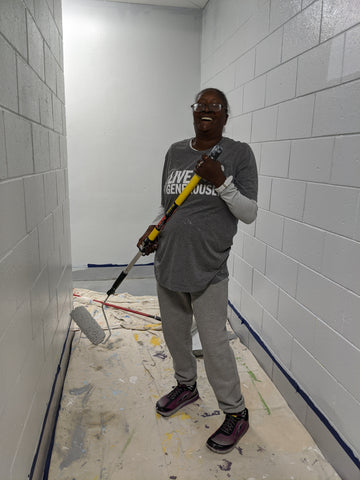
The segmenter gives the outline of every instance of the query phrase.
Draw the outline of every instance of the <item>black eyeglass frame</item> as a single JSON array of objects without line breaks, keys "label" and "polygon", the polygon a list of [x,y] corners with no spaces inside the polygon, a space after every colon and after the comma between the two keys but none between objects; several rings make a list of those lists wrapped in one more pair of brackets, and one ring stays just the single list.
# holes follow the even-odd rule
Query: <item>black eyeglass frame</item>
[{"label": "black eyeglass frame", "polygon": [[[222,110],[223,109],[225,109],[226,112],[226,108],[224,105],[220,104],[213,103],[209,104],[201,103],[197,102],[193,104],[192,103],[191,107],[193,111],[198,112],[205,111],[205,108],[207,108],[207,111],[211,111],[218,112]],[[197,107],[195,106],[202,106],[202,109],[198,110],[196,109]],[[218,109],[214,109],[214,106],[219,107]]]}]

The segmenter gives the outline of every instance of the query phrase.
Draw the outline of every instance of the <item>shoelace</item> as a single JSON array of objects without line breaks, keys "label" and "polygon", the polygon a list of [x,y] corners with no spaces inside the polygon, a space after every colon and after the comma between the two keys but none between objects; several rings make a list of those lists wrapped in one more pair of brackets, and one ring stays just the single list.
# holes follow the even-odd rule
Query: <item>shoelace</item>
[{"label": "shoelace", "polygon": [[234,416],[230,414],[227,414],[225,419],[223,423],[220,428],[220,431],[228,435],[232,434],[233,431],[237,423],[242,418],[239,416]]},{"label": "shoelace", "polygon": [[176,398],[178,396],[183,392],[189,390],[187,391],[192,391],[185,386],[183,386],[177,385],[168,395],[168,397],[172,400]]}]

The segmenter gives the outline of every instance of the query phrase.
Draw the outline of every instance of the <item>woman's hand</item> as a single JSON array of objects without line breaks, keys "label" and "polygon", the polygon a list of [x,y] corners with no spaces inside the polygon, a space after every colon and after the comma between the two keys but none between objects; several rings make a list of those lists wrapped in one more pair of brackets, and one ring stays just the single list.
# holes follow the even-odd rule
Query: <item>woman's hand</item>
[{"label": "woman's hand", "polygon": [[194,172],[204,179],[213,184],[216,188],[222,185],[226,179],[221,167],[221,162],[212,159],[206,155],[203,155],[197,163]]},{"label": "woman's hand", "polygon": [[[154,252],[158,247],[158,240],[157,238],[152,242],[151,242],[145,247],[143,251],[143,255],[148,255]],[[140,249],[141,246],[144,241],[152,231],[155,227],[155,225],[149,225],[149,226],[146,231],[139,240],[136,246]]]}]

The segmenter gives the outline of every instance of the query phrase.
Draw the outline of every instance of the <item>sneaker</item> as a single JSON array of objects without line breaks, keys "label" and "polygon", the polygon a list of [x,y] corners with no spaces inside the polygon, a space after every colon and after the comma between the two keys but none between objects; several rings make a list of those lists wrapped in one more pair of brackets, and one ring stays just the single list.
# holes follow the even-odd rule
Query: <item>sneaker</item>
[{"label": "sneaker", "polygon": [[248,411],[246,408],[238,414],[227,414],[223,423],[215,433],[209,437],[206,444],[208,448],[214,452],[223,454],[231,451],[243,435],[245,434],[249,427]]},{"label": "sneaker", "polygon": [[182,407],[195,401],[199,398],[199,394],[197,389],[196,384],[189,386],[178,384],[173,390],[166,395],[162,397],[157,401],[156,406],[156,411],[161,415],[166,417],[171,415],[178,411]]}]

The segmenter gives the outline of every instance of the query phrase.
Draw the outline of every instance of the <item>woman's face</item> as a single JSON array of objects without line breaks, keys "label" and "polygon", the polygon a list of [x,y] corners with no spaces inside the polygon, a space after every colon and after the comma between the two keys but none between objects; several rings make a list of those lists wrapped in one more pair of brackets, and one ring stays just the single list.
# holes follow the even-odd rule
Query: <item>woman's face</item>
[{"label": "woman's face", "polygon": [[208,106],[212,104],[223,104],[221,97],[216,91],[208,90],[196,98],[196,103],[205,104],[206,106],[199,112],[193,112],[194,127],[196,135],[202,137],[206,134],[206,137],[216,139],[222,136],[223,129],[227,121],[228,115],[224,107],[219,111],[214,111]]}]

